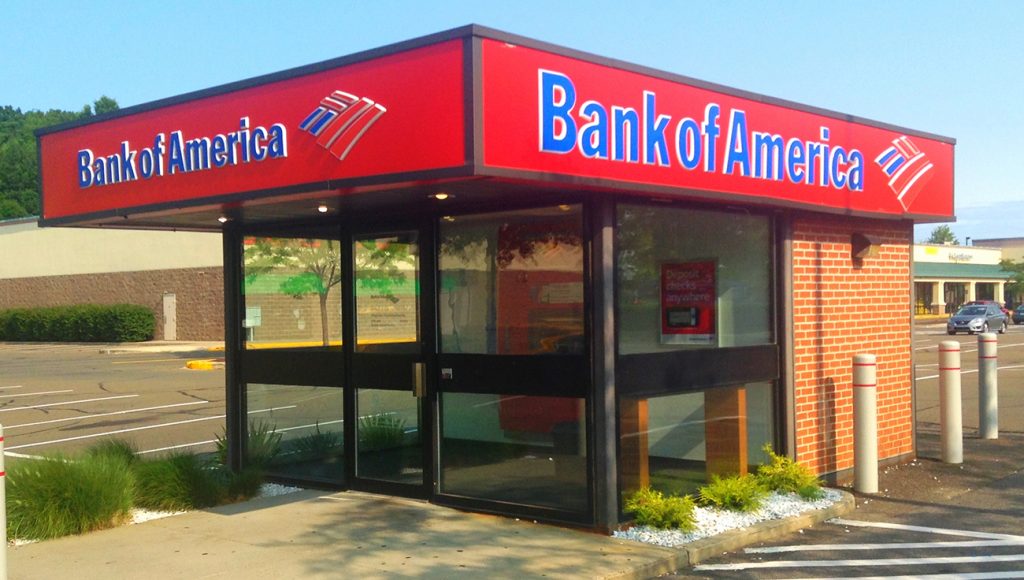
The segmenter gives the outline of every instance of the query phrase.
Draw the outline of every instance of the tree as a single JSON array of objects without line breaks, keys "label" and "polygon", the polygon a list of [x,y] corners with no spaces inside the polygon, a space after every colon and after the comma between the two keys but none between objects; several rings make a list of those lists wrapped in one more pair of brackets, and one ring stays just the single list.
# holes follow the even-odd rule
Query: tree
[{"label": "tree", "polygon": [[93,115],[93,109],[99,114],[117,110],[119,106],[115,100],[106,96],[102,96],[79,112],[56,110],[43,111],[31,110],[26,112],[11,106],[0,106],[0,219],[19,218],[39,214],[39,205],[37,141],[34,132],[43,127],[75,120]]},{"label": "tree", "polygon": [[924,243],[943,244],[950,243],[954,245],[959,245],[959,241],[951,229],[948,225],[943,224],[938,226],[932,230],[930,237]]},{"label": "tree", "polygon": [[280,284],[280,292],[296,298],[314,293],[318,294],[321,318],[322,340],[324,346],[329,346],[330,336],[328,325],[328,296],[332,288],[341,283],[340,245],[336,240],[315,239],[266,238],[257,238],[243,250],[246,280],[251,282],[255,277],[272,272],[290,273]]},{"label": "tree", "polygon": [[[1000,266],[1002,270],[1011,274],[1011,277],[1006,285],[1004,294],[1008,295],[1014,303],[1021,303],[1019,298],[1024,292],[1024,261],[1020,262],[1016,262],[1012,260],[1004,259],[1000,261]],[[1001,301],[1004,297],[997,297]]]}]

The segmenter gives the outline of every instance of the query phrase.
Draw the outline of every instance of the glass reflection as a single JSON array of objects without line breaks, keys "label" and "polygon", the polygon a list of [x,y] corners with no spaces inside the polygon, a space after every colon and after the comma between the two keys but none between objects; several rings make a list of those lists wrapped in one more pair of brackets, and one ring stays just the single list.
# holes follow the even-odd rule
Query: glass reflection
[{"label": "glass reflection", "polygon": [[519,396],[484,394],[443,393],[442,398],[441,491],[446,494],[580,512],[588,508],[585,406],[582,398]]}]

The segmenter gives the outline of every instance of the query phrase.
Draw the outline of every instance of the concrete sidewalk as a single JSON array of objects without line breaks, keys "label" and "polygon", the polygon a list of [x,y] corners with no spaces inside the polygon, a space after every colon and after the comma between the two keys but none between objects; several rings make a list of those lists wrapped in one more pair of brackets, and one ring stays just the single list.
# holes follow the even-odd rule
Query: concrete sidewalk
[{"label": "concrete sidewalk", "polygon": [[308,490],[214,509],[187,513],[131,526],[21,546],[8,549],[9,574],[12,579],[45,579],[71,576],[81,580],[119,578],[160,579],[183,578],[439,578],[649,578],[686,567],[699,560],[758,541],[767,541],[853,509],[852,495],[828,510],[809,512],[795,518],[770,522],[704,539],[680,549],[671,549],[611,538],[604,535],[513,519],[459,511],[424,502],[355,492],[324,492]]}]

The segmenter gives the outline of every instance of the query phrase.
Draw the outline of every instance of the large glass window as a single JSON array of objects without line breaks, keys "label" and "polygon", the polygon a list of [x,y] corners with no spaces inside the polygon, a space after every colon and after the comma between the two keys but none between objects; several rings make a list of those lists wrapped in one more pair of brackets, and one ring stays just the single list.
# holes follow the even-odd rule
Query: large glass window
[{"label": "large glass window", "polygon": [[577,512],[585,511],[588,503],[584,400],[576,398],[456,393],[443,393],[441,400],[442,413],[441,436],[441,493],[473,498],[532,505]]},{"label": "large glass window", "polygon": [[623,493],[627,494],[648,485],[663,492],[681,494],[692,493],[707,482],[710,474],[745,473],[768,460],[763,447],[774,442],[773,383],[755,383],[742,386],[728,387],[650,398],[620,397],[621,452],[620,467]]},{"label": "large glass window", "polygon": [[262,348],[334,347],[341,345],[341,278],[340,245],[337,240],[314,238],[263,237],[248,236],[243,240],[243,298],[244,302],[243,335],[247,349]]},{"label": "large glass window", "polygon": [[617,262],[618,346],[620,354],[650,353],[676,349],[745,346],[771,343],[771,239],[769,218],[763,216],[679,208],[622,204],[617,211]]},{"label": "large glass window", "polygon": [[339,482],[343,480],[345,471],[343,423],[344,400],[342,388],[265,384],[247,384],[247,391],[250,453],[276,448],[267,468],[269,474],[289,477]]},{"label": "large glass window", "polygon": [[581,236],[582,221],[580,206],[565,206],[467,216],[446,217],[440,224],[440,306],[441,350],[446,353],[519,354],[583,353],[583,250]]}]

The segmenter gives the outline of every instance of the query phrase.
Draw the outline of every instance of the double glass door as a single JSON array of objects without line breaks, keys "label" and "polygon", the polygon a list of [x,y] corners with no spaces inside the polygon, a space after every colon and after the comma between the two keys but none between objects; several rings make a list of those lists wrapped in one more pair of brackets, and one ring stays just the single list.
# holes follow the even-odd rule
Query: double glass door
[{"label": "double glass door", "polygon": [[588,461],[587,390],[589,382],[585,335],[583,214],[579,205],[560,205],[401,223],[332,225],[316,228],[264,229],[247,232],[241,241],[242,305],[237,309],[243,330],[240,381],[246,388],[242,411],[233,420],[249,424],[250,438],[262,428],[280,441],[281,450],[270,466],[270,475],[381,493],[428,498],[442,503],[518,513],[564,521],[585,521],[591,501]]}]

